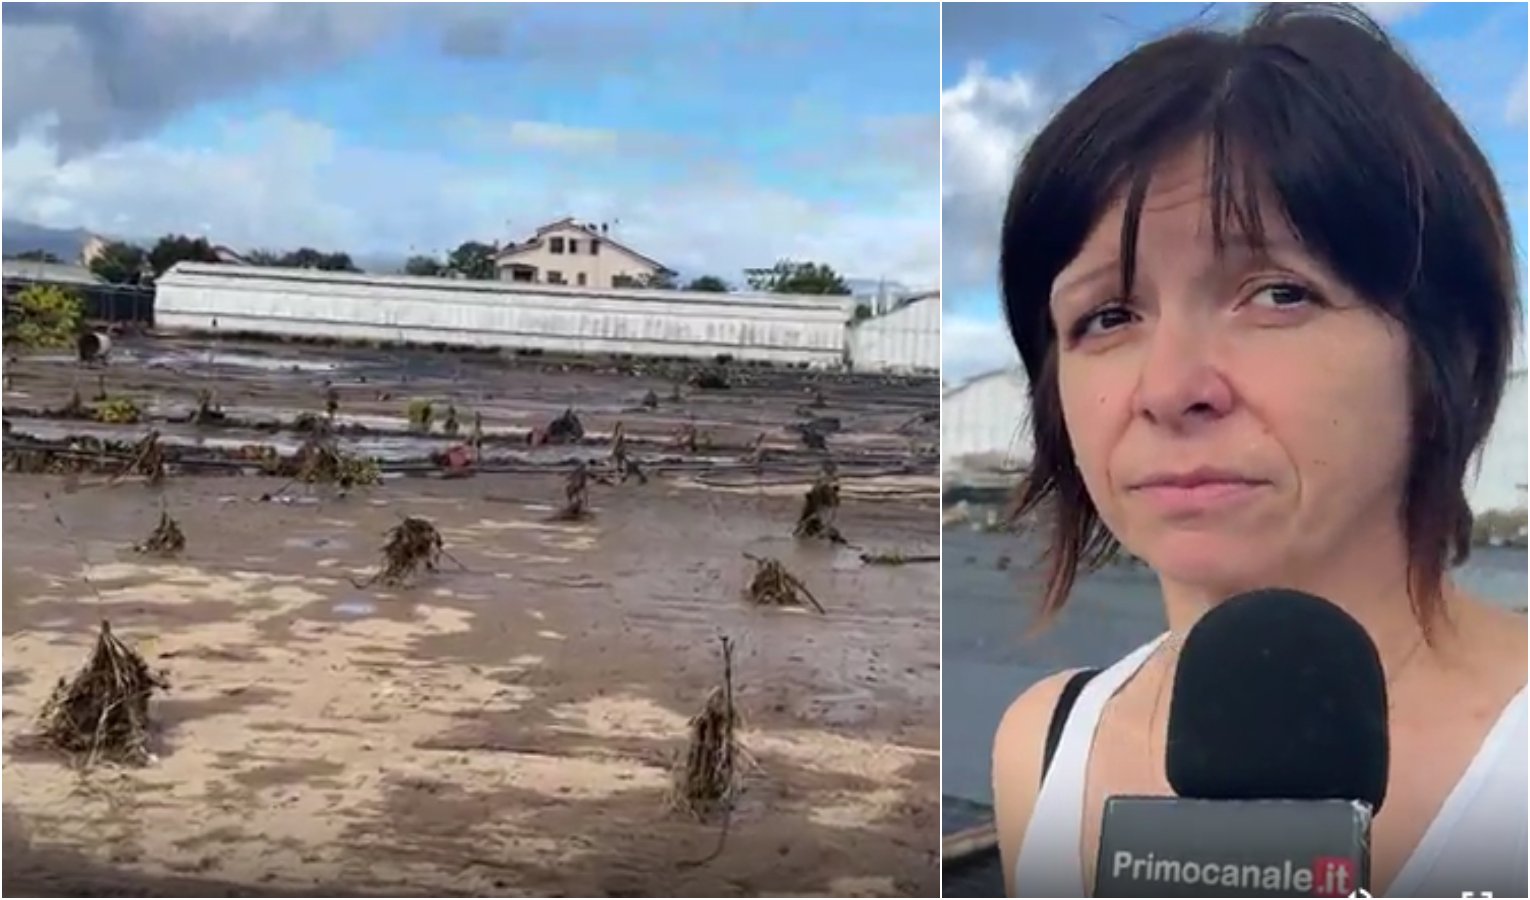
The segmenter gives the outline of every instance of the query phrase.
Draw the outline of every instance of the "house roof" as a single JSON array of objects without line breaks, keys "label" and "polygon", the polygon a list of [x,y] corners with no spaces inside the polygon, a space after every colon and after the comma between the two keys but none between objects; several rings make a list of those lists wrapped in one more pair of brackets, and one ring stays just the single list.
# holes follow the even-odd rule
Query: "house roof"
[{"label": "house roof", "polygon": [[574,228],[612,245],[670,275],[678,275],[676,271],[649,256],[638,251],[605,233],[596,231],[592,226],[578,224],[572,216],[559,219],[538,228],[531,239],[525,242],[506,247],[495,256],[496,262],[540,245],[548,233],[562,228]]}]

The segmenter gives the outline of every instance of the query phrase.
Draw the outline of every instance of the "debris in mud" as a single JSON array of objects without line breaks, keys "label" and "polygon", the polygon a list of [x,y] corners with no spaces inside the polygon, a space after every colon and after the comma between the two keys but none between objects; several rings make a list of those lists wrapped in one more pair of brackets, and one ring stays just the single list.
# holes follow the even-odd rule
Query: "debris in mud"
[{"label": "debris in mud", "polygon": [[327,388],[325,402],[325,409],[326,415],[332,422],[337,415],[339,408],[339,394],[337,388],[331,386]]},{"label": "debris in mud", "polygon": [[484,437],[483,419],[481,412],[475,411],[473,415],[473,425],[469,440],[469,444],[473,449],[476,456],[481,454]]},{"label": "debris in mud", "polygon": [[687,383],[691,386],[701,390],[727,390],[731,388],[731,382],[725,369],[720,366],[710,366],[693,371]]},{"label": "debris in mud", "polygon": [[567,408],[563,413],[547,425],[543,433],[545,443],[555,444],[576,443],[584,437],[585,431],[581,421],[571,408]]},{"label": "debris in mud", "polygon": [[834,543],[847,543],[834,524],[840,502],[840,488],[832,462],[826,461],[821,474],[804,496],[804,503],[794,530],[794,536],[800,538],[822,538]]},{"label": "debris in mud", "polygon": [[746,598],[755,605],[772,606],[802,606],[805,601],[810,604],[821,614],[827,612],[801,580],[787,570],[781,562],[773,558],[760,558],[745,553],[746,558],[755,564],[755,569],[745,593]]},{"label": "debris in mud", "polygon": [[326,419],[311,411],[306,411],[297,415],[293,421],[292,427],[295,432],[305,434],[323,434],[329,430],[329,424]]},{"label": "debris in mud", "polygon": [[565,504],[554,516],[554,521],[578,521],[590,516],[588,490],[591,480],[609,484],[607,480],[592,472],[583,460],[577,460],[565,483]]},{"label": "debris in mud", "polygon": [[443,421],[443,434],[454,437],[459,433],[460,427],[457,409],[454,404],[449,404]]},{"label": "debris in mud", "polygon": [[117,397],[102,400],[95,405],[94,416],[100,422],[110,424],[134,424],[140,421],[142,414],[141,409],[135,401],[126,397]]},{"label": "debris in mud", "polygon": [[906,555],[899,551],[888,551],[879,553],[867,552],[860,555],[862,562],[869,565],[879,565],[894,566],[917,563],[937,563],[941,560],[939,554]]},{"label": "debris in mud", "polygon": [[657,409],[659,405],[659,398],[654,390],[649,389],[642,399],[641,404],[644,408],[651,410]]},{"label": "debris in mud", "polygon": [[896,433],[903,435],[909,435],[920,434],[931,429],[930,426],[938,426],[940,418],[940,411],[936,409],[922,411],[906,420],[895,428]]},{"label": "debris in mud", "polygon": [[278,467],[278,474],[295,478],[309,484],[331,484],[346,489],[356,486],[374,485],[381,483],[381,472],[377,462],[372,458],[351,454],[340,449],[338,442],[322,428],[320,433],[311,436],[290,460],[282,460]]},{"label": "debris in mud", "polygon": [[108,622],[103,622],[88,664],[69,682],[61,678],[41,714],[41,737],[50,745],[69,754],[83,754],[85,767],[100,759],[132,765],[145,765],[151,758],[147,744],[149,720],[148,707],[153,689],[167,690],[169,686],[163,675],[152,672],[141,656],[112,633]]},{"label": "debris in mud", "polygon": [[422,399],[411,400],[407,407],[406,414],[410,429],[422,433],[428,433],[434,419],[434,411],[430,401]]},{"label": "debris in mud", "polygon": [[1001,571],[1008,570],[1012,563],[1011,555],[1007,554],[1002,554],[996,559],[995,568]]},{"label": "debris in mud", "polygon": [[169,557],[175,556],[185,549],[186,539],[178,523],[166,511],[162,511],[160,522],[147,539],[135,545],[133,549],[138,553]]},{"label": "debris in mud", "polygon": [[78,361],[85,365],[104,364],[110,352],[112,344],[110,339],[107,335],[93,331],[86,331],[77,337],[75,344]]},{"label": "debris in mud", "polygon": [[424,518],[411,516],[405,518],[389,532],[388,540],[383,549],[384,565],[372,577],[362,582],[351,582],[361,589],[380,582],[386,586],[401,586],[422,567],[428,572],[438,571],[440,558],[445,552],[442,537],[433,524]]},{"label": "debris in mud", "polygon": [[825,396],[821,388],[815,387],[813,391],[813,400],[811,404],[813,408],[821,409],[827,406]]},{"label": "debris in mud", "polygon": [[712,444],[711,435],[697,428],[695,422],[687,422],[680,426],[676,432],[672,444],[676,448],[690,453],[694,453],[711,449]]},{"label": "debris in mud", "polygon": [[689,742],[683,765],[676,768],[673,801],[676,806],[699,818],[717,810],[730,807],[738,786],[738,760],[740,753],[736,732],[739,723],[733,697],[732,674],[732,643],[727,637],[722,637],[724,671],[723,684],[710,690],[700,712],[689,720]]},{"label": "debris in mud", "polygon": [[72,392],[69,402],[64,406],[58,409],[50,411],[50,416],[71,419],[94,418],[94,413],[92,409],[86,406],[77,387]]},{"label": "debris in mud", "polygon": [[758,470],[762,466],[766,459],[766,451],[764,444],[766,437],[766,433],[762,431],[757,436],[745,458],[746,464],[753,466]]},{"label": "debris in mud", "polygon": [[620,483],[624,483],[630,478],[637,478],[640,484],[647,484],[647,476],[637,462],[629,456],[626,448],[624,428],[623,423],[617,422],[613,432],[611,459]]},{"label": "debris in mud", "polygon": [[[827,451],[827,437],[840,431],[843,425],[838,417],[811,417],[807,422],[789,424],[787,429],[798,433],[804,445],[811,449],[823,451]],[[800,415],[811,415],[810,411],[800,407],[795,411]]]},{"label": "debris in mud", "polygon": [[159,431],[151,431],[132,448],[130,458],[126,465],[115,474],[113,481],[131,474],[143,476],[149,485],[154,486],[163,482],[166,472],[165,450],[159,439]]},{"label": "debris in mud", "polygon": [[227,418],[217,401],[213,390],[208,387],[198,392],[197,406],[190,421],[195,425],[204,425],[223,421]]}]

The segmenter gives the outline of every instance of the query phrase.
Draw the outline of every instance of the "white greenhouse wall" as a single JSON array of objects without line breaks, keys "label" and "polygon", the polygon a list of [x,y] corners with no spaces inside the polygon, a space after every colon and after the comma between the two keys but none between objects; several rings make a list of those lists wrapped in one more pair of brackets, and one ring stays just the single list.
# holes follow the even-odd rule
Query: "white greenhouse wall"
[{"label": "white greenhouse wall", "polygon": [[1524,509],[1526,505],[1527,447],[1527,411],[1526,372],[1522,369],[1513,374],[1508,381],[1493,429],[1482,451],[1480,473],[1473,483],[1469,469],[1468,498],[1473,511]]},{"label": "white greenhouse wall", "polygon": [[938,372],[941,360],[941,314],[939,294],[919,298],[886,314],[863,320],[852,325],[849,332],[849,358],[851,366],[857,371],[910,373],[915,372]]},{"label": "white greenhouse wall", "polygon": [[1028,465],[1031,454],[1027,419],[1029,399],[1023,372],[1016,368],[978,376],[943,393],[941,413],[942,465],[943,471],[1011,469]]},{"label": "white greenhouse wall", "polygon": [[826,299],[776,295],[713,294],[698,292],[619,290],[375,276],[182,263],[159,280],[156,291],[155,326],[167,330],[187,330],[523,349],[576,354],[614,353],[707,358],[726,353],[738,359],[832,367],[843,365],[848,313],[844,303]]}]

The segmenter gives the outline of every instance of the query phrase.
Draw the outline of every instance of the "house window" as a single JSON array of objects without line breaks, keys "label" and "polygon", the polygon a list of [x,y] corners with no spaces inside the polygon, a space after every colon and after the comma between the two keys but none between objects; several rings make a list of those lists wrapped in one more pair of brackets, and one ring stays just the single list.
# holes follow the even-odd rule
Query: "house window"
[{"label": "house window", "polygon": [[563,284],[565,283],[563,275],[560,271],[549,270],[546,272],[548,284]]},{"label": "house window", "polygon": [[600,242],[601,243],[599,239],[592,239],[590,243],[591,244],[590,251],[590,255],[599,255]]},{"label": "house window", "polygon": [[580,286],[587,286],[587,274],[582,272],[577,274],[577,284]]},{"label": "house window", "polygon": [[574,238],[569,238],[567,241],[567,252],[572,255],[577,254],[578,240]]},{"label": "house window", "polygon": [[556,254],[564,254],[564,239],[560,237],[552,237],[549,242],[549,248],[551,253]]}]

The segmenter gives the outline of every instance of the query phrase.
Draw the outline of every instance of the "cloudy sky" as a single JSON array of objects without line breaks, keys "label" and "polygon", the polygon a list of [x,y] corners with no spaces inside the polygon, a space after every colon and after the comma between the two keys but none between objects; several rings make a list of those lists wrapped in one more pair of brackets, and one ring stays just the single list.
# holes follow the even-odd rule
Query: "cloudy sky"
[{"label": "cloudy sky", "polygon": [[[1115,4],[1109,3],[982,5],[945,3],[942,64],[944,285],[944,377],[951,382],[1013,362],[996,296],[997,240],[1005,195],[1016,164],[1029,139],[1067,98],[1131,47],[1188,21],[1205,7],[1198,4]],[[1522,3],[1365,4],[1409,50],[1470,128],[1493,163],[1509,202],[1523,267],[1526,242],[1527,148],[1526,115],[1527,6]],[[1245,10],[1223,5],[1205,14],[1213,21],[1236,21]]]},{"label": "cloudy sky", "polygon": [[6,3],[3,9],[3,212],[6,219],[136,237],[188,231],[240,248],[314,246],[361,255],[443,251],[466,239],[516,238],[560,215],[612,222],[620,237],[681,271],[727,274],[784,257],[825,261],[848,275],[933,287],[939,278],[939,20],[935,5],[528,6],[179,4],[91,5]]}]

